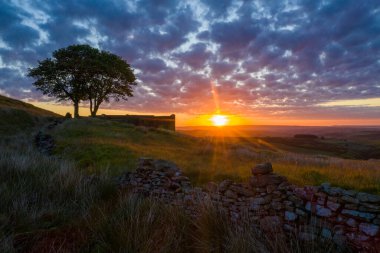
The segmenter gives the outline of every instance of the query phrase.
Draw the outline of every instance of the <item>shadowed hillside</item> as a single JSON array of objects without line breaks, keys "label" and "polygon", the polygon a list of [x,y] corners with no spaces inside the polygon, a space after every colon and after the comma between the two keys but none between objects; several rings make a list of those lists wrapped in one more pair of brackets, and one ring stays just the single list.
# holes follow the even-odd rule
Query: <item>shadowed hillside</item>
[{"label": "shadowed hillside", "polygon": [[41,125],[47,122],[50,118],[61,117],[61,116],[57,114],[50,111],[39,108],[27,103],[7,97],[0,95],[0,135],[6,135],[18,133],[18,132],[30,129],[38,125]]}]

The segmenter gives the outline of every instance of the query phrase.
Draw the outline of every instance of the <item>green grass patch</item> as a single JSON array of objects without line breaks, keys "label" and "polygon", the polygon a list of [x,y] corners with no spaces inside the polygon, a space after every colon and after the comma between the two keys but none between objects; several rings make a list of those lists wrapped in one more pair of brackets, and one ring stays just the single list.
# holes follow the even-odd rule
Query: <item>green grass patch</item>
[{"label": "green grass patch", "polygon": [[337,186],[380,194],[380,170],[378,161],[347,160],[317,155],[317,156],[284,152],[259,139],[245,138],[198,138],[163,130],[145,128],[99,119],[84,118],[79,120],[68,121],[56,128],[53,133],[57,141],[56,154],[76,161],[80,167],[86,171],[100,173],[106,169],[111,175],[118,175],[123,171],[130,171],[135,169],[138,157],[149,157],[169,160],[176,163],[192,181],[196,185],[202,185],[210,181],[220,181],[228,178],[237,181],[246,181],[251,175],[251,169],[255,164],[268,161],[272,162],[276,172],[285,176],[292,182],[299,185],[317,185],[327,181]]}]

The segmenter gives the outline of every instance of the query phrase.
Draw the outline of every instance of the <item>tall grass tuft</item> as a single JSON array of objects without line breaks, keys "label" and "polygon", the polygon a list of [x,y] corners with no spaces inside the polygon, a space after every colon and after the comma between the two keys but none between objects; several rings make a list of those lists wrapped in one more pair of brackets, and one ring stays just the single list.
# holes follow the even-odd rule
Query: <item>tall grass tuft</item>
[{"label": "tall grass tuft", "polygon": [[186,247],[186,230],[189,226],[189,221],[182,211],[174,207],[168,206],[150,199],[143,199],[133,195],[121,194],[119,200],[111,209],[107,206],[98,209],[95,215],[86,220],[92,236],[90,243],[96,252],[139,252],[143,253],[156,252],[187,252],[184,247]]},{"label": "tall grass tuft", "polygon": [[116,187],[112,186],[112,182],[104,177],[98,177],[94,180],[76,169],[71,162],[43,156],[23,139],[15,139],[12,145],[0,145],[0,200],[1,240],[0,251],[8,252],[10,248],[18,249],[30,247],[35,243],[34,239],[42,232],[50,231],[79,220],[88,213],[91,207],[104,196],[105,192],[113,188],[116,192]]}]

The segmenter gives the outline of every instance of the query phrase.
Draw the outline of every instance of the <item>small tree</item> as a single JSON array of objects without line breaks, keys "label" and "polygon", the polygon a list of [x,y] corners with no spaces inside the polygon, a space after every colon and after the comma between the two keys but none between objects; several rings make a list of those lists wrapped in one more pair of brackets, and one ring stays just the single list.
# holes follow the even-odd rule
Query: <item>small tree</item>
[{"label": "small tree", "polygon": [[53,57],[40,61],[37,67],[29,69],[28,76],[35,78],[34,86],[36,86],[38,90],[42,91],[44,95],[55,97],[60,101],[72,101],[74,105],[74,116],[79,118],[79,104],[82,100],[86,100],[88,96],[87,85],[92,78],[88,72],[88,62],[99,53],[99,51],[87,45],[73,45],[68,47],[57,50],[53,52]]},{"label": "small tree", "polygon": [[90,106],[91,116],[96,116],[98,110],[101,103],[105,101],[108,102],[111,97],[118,101],[121,99],[127,100],[127,98],[133,96],[132,86],[137,84],[135,82],[136,79],[129,64],[120,57],[114,54],[104,51],[97,53],[97,57],[93,58],[91,62],[91,72],[92,79],[88,86],[88,98],[90,102]]},{"label": "small tree", "polygon": [[101,103],[113,97],[117,100],[133,96],[132,85],[135,85],[135,77],[128,63],[118,56],[105,51],[100,51],[87,45],[73,45],[53,52],[53,57],[40,61],[38,66],[29,70],[29,76],[36,79],[34,85],[46,95],[57,98],[60,101],[72,101],[74,105],[74,117],[79,117],[79,103],[86,100],[90,100],[90,107],[91,115],[95,117]]}]

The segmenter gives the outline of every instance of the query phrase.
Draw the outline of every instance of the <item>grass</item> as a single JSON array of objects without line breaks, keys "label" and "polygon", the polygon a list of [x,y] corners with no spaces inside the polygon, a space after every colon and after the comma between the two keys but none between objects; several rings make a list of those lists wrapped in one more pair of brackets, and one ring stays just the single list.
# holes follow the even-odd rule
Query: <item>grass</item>
[{"label": "grass", "polygon": [[46,123],[49,119],[60,117],[59,115],[49,111],[39,108],[27,103],[0,95],[0,136],[12,135],[29,130],[29,131],[38,125],[42,125]]},{"label": "grass", "polygon": [[20,248],[28,248],[35,243],[34,240],[42,233],[47,233],[55,230],[67,224],[74,223],[78,218],[86,215],[95,203],[104,198],[109,197],[108,193],[116,191],[116,187],[103,177],[99,177],[96,182],[88,181],[88,176],[76,169],[71,162],[52,158],[48,158],[38,153],[27,143],[28,137],[23,136],[23,138],[17,138],[11,142],[1,143],[0,162],[0,197],[1,201],[0,210],[0,252],[13,252]]},{"label": "grass", "polygon": [[19,100],[14,99],[0,95],[0,108],[4,108],[20,110],[24,111],[34,116],[55,117],[59,116],[59,115],[50,111],[36,107],[31,104],[23,102]]},{"label": "grass", "polygon": [[150,157],[170,160],[178,164],[185,174],[189,176],[194,184],[202,185],[210,181],[220,181],[227,178],[238,180],[247,180],[251,175],[250,170],[257,163],[271,161],[276,172],[285,176],[292,182],[299,185],[317,185],[327,181],[336,186],[363,191],[380,194],[380,161],[351,160],[286,152],[261,139],[252,140],[252,138],[198,138],[178,133],[132,126],[120,123],[97,119],[82,119],[68,121],[56,128],[52,134],[56,137],[58,147],[55,151],[57,155],[76,161],[79,167],[90,173],[101,173],[105,170],[112,175],[119,175],[122,171],[133,170],[138,157]]},{"label": "grass", "polygon": [[19,136],[20,138],[0,142],[0,252],[145,252],[334,252],[331,243],[318,238],[308,242],[301,241],[296,237],[288,237],[281,233],[264,233],[257,227],[250,224],[238,228],[227,220],[225,215],[206,202],[202,209],[199,219],[192,219],[177,207],[171,207],[152,199],[144,199],[117,189],[113,177],[106,173],[100,173],[96,176],[90,175],[84,170],[77,169],[72,161],[43,156],[28,144],[31,136]]}]

